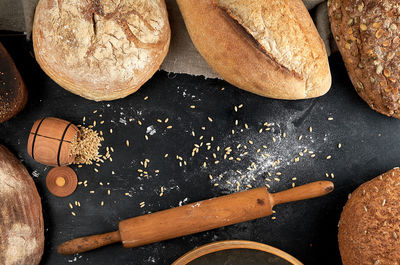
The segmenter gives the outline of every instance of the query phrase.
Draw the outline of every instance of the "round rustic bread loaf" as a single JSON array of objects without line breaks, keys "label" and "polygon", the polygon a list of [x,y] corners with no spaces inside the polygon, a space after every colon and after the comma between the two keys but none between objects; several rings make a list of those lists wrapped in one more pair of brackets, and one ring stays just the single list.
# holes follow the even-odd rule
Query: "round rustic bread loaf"
[{"label": "round rustic bread loaf", "polygon": [[8,149],[0,144],[0,264],[5,265],[38,265],[42,256],[44,245],[44,230],[41,201],[33,181],[26,169]]},{"label": "round rustic bread loaf", "polygon": [[27,90],[18,70],[15,65],[12,59],[2,44],[0,42],[0,123],[6,121],[14,116],[22,110],[27,102],[28,94]]},{"label": "round rustic bread loaf", "polygon": [[379,1],[373,0],[329,0],[328,3],[332,32],[344,61],[351,80],[357,92],[369,105],[373,109],[385,115],[400,118],[400,72],[398,66],[400,62],[399,58],[400,50],[400,22],[399,18],[400,14],[399,1],[383,0]]},{"label": "round rustic bread loaf", "polygon": [[111,100],[124,97],[138,90],[140,86],[148,80],[160,66],[168,51],[170,39],[170,31],[167,12],[164,0],[124,0],[118,1],[96,0],[65,0],[61,1],[53,0],[40,0],[36,8],[33,29],[33,42],[36,59],[42,68],[53,80],[66,89],[83,97],[97,101],[104,100]]},{"label": "round rustic bread loaf", "polygon": [[395,168],[363,184],[352,193],[342,212],[339,224],[339,231],[338,235],[339,247],[343,263],[343,265],[359,265],[363,264],[380,265],[396,265],[400,264],[400,168]]}]

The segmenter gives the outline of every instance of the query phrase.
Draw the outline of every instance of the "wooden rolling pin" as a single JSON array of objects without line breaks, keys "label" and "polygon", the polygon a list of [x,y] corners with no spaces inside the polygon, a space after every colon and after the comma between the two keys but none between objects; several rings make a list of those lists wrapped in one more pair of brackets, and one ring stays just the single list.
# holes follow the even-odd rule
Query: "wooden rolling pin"
[{"label": "wooden rolling pin", "polygon": [[284,203],[317,197],[325,195],[333,191],[334,187],[333,183],[329,181],[318,181],[277,193],[270,194],[265,187],[259,188],[202,201],[154,213],[128,219],[120,222],[118,231],[102,234],[78,238],[61,244],[58,248],[58,253],[66,255],[80,253],[122,241],[124,248],[130,248],[196,233],[255,219],[271,215],[273,206]]}]

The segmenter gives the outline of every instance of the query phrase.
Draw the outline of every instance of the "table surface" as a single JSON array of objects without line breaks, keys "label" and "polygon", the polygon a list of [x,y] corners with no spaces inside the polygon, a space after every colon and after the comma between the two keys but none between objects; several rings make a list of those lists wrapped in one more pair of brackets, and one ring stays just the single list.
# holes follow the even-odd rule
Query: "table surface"
[{"label": "table surface", "polygon": [[[45,251],[41,264],[170,264],[186,252],[204,244],[220,240],[241,239],[265,243],[284,250],[306,264],[341,264],[337,243],[337,225],[341,211],[349,193],[362,183],[398,165],[400,144],[397,140],[400,124],[397,120],[383,116],[371,110],[358,96],[352,86],[339,54],[331,55],[330,60],[333,82],[331,90],[324,96],[312,100],[291,101],[268,99],[238,89],[221,80],[162,72],[158,72],[136,93],[123,99],[109,102],[90,101],[70,93],[60,87],[44,74],[33,58],[31,44],[22,37],[2,37],[0,39],[13,57],[29,89],[29,99],[26,107],[18,116],[0,125],[0,141],[19,157],[33,177],[42,199],[45,222]],[[290,188],[293,182],[297,185],[319,180],[327,180],[326,173],[334,175],[335,191],[326,197],[276,206],[275,220],[269,217],[132,249],[125,249],[119,244],[72,256],[60,256],[56,251],[58,244],[76,237],[116,230],[120,220],[234,192],[268,184],[272,193]],[[72,195],[66,198],[58,198],[51,195],[45,187],[45,176],[51,168],[33,161],[26,152],[28,133],[35,120],[48,116],[60,117],[76,124],[89,125],[97,121],[95,129],[104,131],[103,154],[106,146],[112,146],[115,151],[112,155],[113,161],[107,161],[100,166],[72,166],[81,181],[87,180],[87,187],[80,185]],[[138,170],[145,159],[149,159],[148,177],[141,177]],[[215,151],[218,145],[222,149],[231,146],[233,160],[223,159],[223,151]],[[194,144],[204,143],[195,157],[191,155]],[[271,123],[272,130],[260,132],[266,122]],[[312,151],[317,155],[312,159],[309,153],[299,156],[304,149]],[[164,186],[164,194],[160,197],[160,188]],[[296,163],[293,159],[297,156],[301,159]],[[130,147],[126,146],[125,141],[130,140]],[[75,206],[75,201],[79,201],[81,206]],[[140,207],[140,202],[145,202],[145,207]],[[176,157],[182,157],[184,163]]]}]

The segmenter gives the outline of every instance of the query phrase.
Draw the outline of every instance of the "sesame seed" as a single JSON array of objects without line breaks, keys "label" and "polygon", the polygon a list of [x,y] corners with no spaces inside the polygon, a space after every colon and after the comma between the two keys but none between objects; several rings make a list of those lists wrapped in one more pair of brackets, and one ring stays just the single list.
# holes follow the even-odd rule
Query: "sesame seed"
[{"label": "sesame seed", "polygon": [[339,150],[342,146],[342,144],[340,142],[338,145]]},{"label": "sesame seed", "polygon": [[71,212],[72,215],[75,216],[76,216],[75,212]]},{"label": "sesame seed", "polygon": [[244,107],[243,106],[243,104],[241,104],[237,107],[240,108]]},{"label": "sesame seed", "polygon": [[126,145],[128,148],[130,144],[129,140],[126,140]]},{"label": "sesame seed", "polygon": [[333,156],[329,155],[325,158],[328,160],[332,158],[331,157]]},{"label": "sesame seed", "polygon": [[311,126],[309,128],[309,132],[312,132],[313,130]]},{"label": "sesame seed", "polygon": [[211,123],[213,121],[211,117],[208,117],[208,119]]},{"label": "sesame seed", "polygon": [[150,97],[147,96],[143,98],[145,99],[143,100],[146,100]]},{"label": "sesame seed", "polygon": [[69,206],[72,210],[73,209],[73,205],[70,203],[69,202]]},{"label": "sesame seed", "polygon": [[142,122],[139,120],[136,122],[140,125],[142,125]]},{"label": "sesame seed", "polygon": [[104,201],[101,201],[100,205],[103,206],[104,206]]},{"label": "sesame seed", "polygon": [[191,105],[190,108],[195,109],[195,106],[193,105]]},{"label": "sesame seed", "polygon": [[149,139],[147,135],[144,136],[144,137],[147,141]]},{"label": "sesame seed", "polygon": [[333,120],[333,117],[328,117],[328,120],[331,121]]},{"label": "sesame seed", "polygon": [[166,127],[168,129],[172,129],[173,126],[171,125]]},{"label": "sesame seed", "polygon": [[301,140],[303,136],[301,134],[298,138],[298,140]]},{"label": "sesame seed", "polygon": [[164,121],[164,123],[167,123],[169,120],[169,118],[166,118]]}]

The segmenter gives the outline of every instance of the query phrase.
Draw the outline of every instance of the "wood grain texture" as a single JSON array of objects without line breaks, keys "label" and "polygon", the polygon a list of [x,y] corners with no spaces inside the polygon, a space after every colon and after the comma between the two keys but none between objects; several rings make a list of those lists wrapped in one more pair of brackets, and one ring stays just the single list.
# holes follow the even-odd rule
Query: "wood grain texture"
[{"label": "wood grain texture", "polygon": [[124,97],[135,92],[157,71],[168,51],[170,39],[170,31],[167,12],[164,0],[122,0],[117,3],[113,1],[95,0],[86,1],[82,0],[40,0],[36,9],[33,27],[33,40],[35,56],[42,69],[56,82],[64,88],[83,97],[96,101],[111,100]]},{"label": "wood grain texture", "polygon": [[299,0],[292,0],[283,2],[251,0],[246,1],[210,0],[199,1],[191,0],[177,0],[187,28],[193,43],[211,67],[223,78],[230,83],[238,87],[263,96],[281,99],[302,99],[320,96],[326,93],[331,85],[331,76],[325,47],[303,3]]},{"label": "wood grain texture", "polygon": [[25,168],[8,149],[0,144],[0,264],[7,265],[23,265],[30,264],[35,265],[39,264],[44,248],[44,230],[41,201],[33,181]]},{"label": "wood grain texture", "polygon": [[173,238],[217,228],[267,216],[272,214],[272,207],[269,194],[266,188],[258,188],[250,190],[207,200],[202,201],[171,209],[121,221],[119,225],[119,229],[123,245],[127,248],[140,246]]},{"label": "wood grain texture", "polygon": [[354,87],[357,92],[364,101],[368,103],[371,108],[385,115],[400,118],[400,95],[399,91],[400,87],[400,72],[398,68],[399,63],[400,45],[399,22],[400,10],[398,1],[384,0],[380,1],[370,0],[329,0],[328,5],[332,32]]},{"label": "wood grain texture", "polygon": [[[265,187],[253,189],[198,202],[162,211],[124,220],[119,223],[119,235],[124,247],[129,248],[141,246],[174,238],[205,231],[251,220],[271,215],[273,206],[277,204],[317,197],[325,195],[333,190],[333,183],[328,181],[319,181],[274,194],[270,194]],[[112,241],[109,234],[97,235],[74,239],[64,243],[58,248],[58,252],[62,254],[72,254],[91,250],[108,244],[115,243],[117,232],[113,232],[110,236],[114,239]]]},{"label": "wood grain texture", "polygon": [[400,261],[400,224],[399,220],[400,212],[400,168],[395,168],[359,186],[354,192],[349,195],[349,199],[343,209],[339,223],[339,229],[338,233],[339,247],[342,259],[344,265],[374,264],[386,264],[397,265]]},{"label": "wood grain texture", "polygon": [[14,116],[21,111],[24,107],[27,101],[28,96],[28,92],[23,81],[21,76],[12,59],[2,44],[0,42],[0,123],[8,120]]},{"label": "wood grain texture", "polygon": [[28,138],[27,151],[30,156],[37,161],[43,164],[51,166],[65,166],[71,164],[74,160],[75,157],[71,154],[71,144],[74,138],[79,136],[79,129],[74,125],[67,121],[60,119],[51,117],[47,117],[36,121],[31,130]]},{"label": "wood grain texture", "polygon": [[294,265],[303,265],[302,263],[292,256],[287,253],[275,248],[268,245],[263,244],[256,242],[241,240],[228,240],[226,241],[221,241],[208,244],[204,245],[189,252],[174,262],[172,265],[186,265],[195,260],[203,256],[208,254],[213,253],[220,251],[232,249],[250,249],[257,250],[270,253],[275,255],[289,262]]},{"label": "wood grain texture", "polygon": [[65,167],[56,167],[50,170],[46,177],[46,185],[48,190],[54,195],[58,197],[66,197],[72,194],[77,188],[78,178],[75,172],[72,168],[64,166]]},{"label": "wood grain texture", "polygon": [[65,242],[58,247],[58,253],[65,255],[71,255],[77,253],[81,253],[89,251],[98,248],[108,245],[120,242],[121,240],[119,231],[115,231],[107,233],[91,236],[83,237],[73,240]]}]

